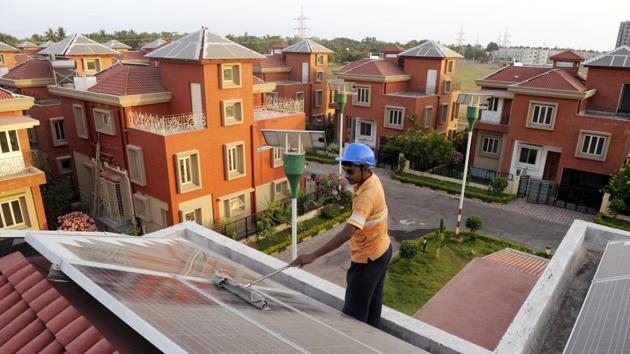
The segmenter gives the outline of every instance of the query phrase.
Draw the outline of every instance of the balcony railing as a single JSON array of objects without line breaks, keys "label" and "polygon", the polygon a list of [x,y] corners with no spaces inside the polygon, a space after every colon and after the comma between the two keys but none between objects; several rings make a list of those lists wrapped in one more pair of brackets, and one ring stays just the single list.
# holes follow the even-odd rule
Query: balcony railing
[{"label": "balcony railing", "polygon": [[142,112],[130,112],[128,118],[128,127],[162,135],[168,135],[203,129],[207,128],[205,113],[188,113],[169,115],[158,115]]},{"label": "balcony railing", "polygon": [[24,163],[24,159],[22,155],[16,156],[6,157],[2,157],[0,154],[0,177],[10,176],[25,172],[26,168]]},{"label": "balcony railing", "polygon": [[280,117],[304,112],[304,100],[299,100],[284,98],[274,98],[276,99],[271,99],[263,104],[262,106],[255,107],[254,112],[255,119],[264,119]]}]

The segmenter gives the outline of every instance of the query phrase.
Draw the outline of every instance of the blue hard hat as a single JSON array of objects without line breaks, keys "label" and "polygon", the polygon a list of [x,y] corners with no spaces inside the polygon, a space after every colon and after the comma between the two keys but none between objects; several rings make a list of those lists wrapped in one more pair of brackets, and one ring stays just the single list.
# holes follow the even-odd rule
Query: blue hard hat
[{"label": "blue hard hat", "polygon": [[357,143],[353,143],[346,146],[344,152],[342,156],[336,158],[337,161],[355,163],[353,164],[361,165],[376,166],[376,161],[375,156],[373,150],[365,144]]}]

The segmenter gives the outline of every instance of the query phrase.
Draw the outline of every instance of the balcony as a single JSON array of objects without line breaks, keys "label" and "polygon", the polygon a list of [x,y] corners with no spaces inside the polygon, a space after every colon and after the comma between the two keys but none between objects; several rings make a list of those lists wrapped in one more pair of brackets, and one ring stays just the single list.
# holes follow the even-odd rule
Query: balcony
[{"label": "balcony", "polygon": [[207,128],[205,113],[188,113],[169,115],[159,115],[141,112],[130,112],[128,116],[128,127],[164,136],[205,129]]},{"label": "balcony", "polygon": [[0,177],[6,177],[29,173],[28,169],[25,166],[23,157],[20,152],[20,155],[5,157],[0,156]]},{"label": "balcony", "polygon": [[254,120],[261,120],[277,118],[299,114],[304,112],[304,104],[303,100],[299,100],[283,98],[277,98],[269,100],[262,105],[254,108]]}]

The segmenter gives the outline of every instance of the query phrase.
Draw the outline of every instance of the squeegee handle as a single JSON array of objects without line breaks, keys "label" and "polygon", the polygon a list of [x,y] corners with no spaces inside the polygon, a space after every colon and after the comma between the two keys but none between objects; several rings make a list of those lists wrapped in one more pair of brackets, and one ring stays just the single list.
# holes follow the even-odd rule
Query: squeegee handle
[{"label": "squeegee handle", "polygon": [[291,264],[287,264],[289,265],[284,266],[279,269],[278,269],[271,273],[257,279],[251,282],[244,285],[242,286],[246,288],[250,287],[255,284],[270,277],[287,269],[291,266]]}]

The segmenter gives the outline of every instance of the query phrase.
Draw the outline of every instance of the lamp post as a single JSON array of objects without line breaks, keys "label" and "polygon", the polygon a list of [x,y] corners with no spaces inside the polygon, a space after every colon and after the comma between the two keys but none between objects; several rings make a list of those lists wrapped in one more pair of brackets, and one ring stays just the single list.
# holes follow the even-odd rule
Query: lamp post
[{"label": "lamp post", "polygon": [[[354,84],[350,82],[346,82],[342,80],[330,80],[328,84],[330,90],[336,92],[336,99],[338,115],[338,122],[339,152],[339,156],[341,159],[343,152],[343,135],[343,112],[347,103],[348,97],[355,93],[352,90]],[[342,174],[342,166],[340,161],[338,165],[338,172],[341,177]]]},{"label": "lamp post", "polygon": [[466,152],[464,162],[464,166],[461,190],[457,217],[456,230],[454,240],[461,240],[460,232],[461,220],[462,216],[463,206],[468,169],[469,158],[471,146],[472,136],[474,125],[477,120],[479,116],[479,109],[478,105],[472,105],[472,104],[467,107],[467,118],[469,125],[467,144]]}]

